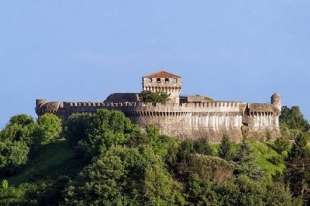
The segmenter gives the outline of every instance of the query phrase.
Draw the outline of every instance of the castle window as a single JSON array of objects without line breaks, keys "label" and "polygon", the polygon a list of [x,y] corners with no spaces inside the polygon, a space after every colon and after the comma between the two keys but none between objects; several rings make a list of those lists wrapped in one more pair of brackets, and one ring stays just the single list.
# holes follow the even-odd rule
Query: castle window
[{"label": "castle window", "polygon": [[165,78],[165,83],[168,83],[169,82],[169,78]]},{"label": "castle window", "polygon": [[148,78],[148,83],[151,83],[152,82],[152,78]]},{"label": "castle window", "polygon": [[161,81],[161,79],[159,78],[157,78],[157,83],[160,83]]},{"label": "castle window", "polygon": [[177,83],[177,78],[173,78],[173,83]]}]

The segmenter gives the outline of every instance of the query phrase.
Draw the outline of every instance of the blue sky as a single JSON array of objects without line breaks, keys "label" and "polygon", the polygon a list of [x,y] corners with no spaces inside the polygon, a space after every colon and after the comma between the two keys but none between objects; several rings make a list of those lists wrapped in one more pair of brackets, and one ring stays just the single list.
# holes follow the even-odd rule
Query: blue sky
[{"label": "blue sky", "polygon": [[183,77],[183,87],[182,94],[200,94],[209,96],[217,100],[237,100],[263,103],[270,102],[270,96],[277,91],[283,97],[283,105],[291,106],[298,105],[307,119],[310,120],[309,94],[308,94],[310,75],[310,1],[264,0],[258,1],[234,0],[216,1],[212,0],[188,1],[139,0],[131,1],[108,1],[98,0],[88,1],[70,0],[24,1],[23,0],[0,1],[0,129],[4,127],[11,116],[23,113],[36,117],[34,110],[36,98],[43,98],[53,101],[103,101],[110,94],[116,92],[141,92],[141,77],[159,70],[165,70]]}]

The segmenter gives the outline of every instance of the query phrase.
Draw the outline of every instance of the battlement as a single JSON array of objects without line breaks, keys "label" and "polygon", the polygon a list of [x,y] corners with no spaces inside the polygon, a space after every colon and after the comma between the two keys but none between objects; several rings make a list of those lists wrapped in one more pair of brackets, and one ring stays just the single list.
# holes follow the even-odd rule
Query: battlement
[{"label": "battlement", "polygon": [[207,102],[205,103],[184,103],[180,105],[175,103],[160,104],[156,104],[148,103],[149,104],[138,103],[134,104],[131,109],[135,110],[136,111],[147,111],[154,112],[158,111],[165,112],[185,112],[189,113],[194,112],[204,112],[202,113],[211,112],[240,112],[240,104],[245,104],[241,102]]},{"label": "battlement", "polygon": [[39,116],[48,113],[52,113],[58,116],[64,124],[73,113],[90,113],[94,112],[98,109],[105,109],[122,111],[133,123],[145,129],[149,125],[154,125],[158,127],[161,134],[169,135],[181,138],[191,138],[208,137],[211,142],[219,142],[224,134],[229,135],[232,140],[236,142],[240,142],[244,136],[257,140],[265,137],[266,132],[272,133],[273,137],[279,137],[280,133],[279,126],[279,116],[281,112],[281,96],[276,93],[271,96],[271,104],[250,103],[246,103],[239,101],[215,101],[211,98],[199,95],[180,97],[180,92],[182,88],[182,77],[164,71],[160,71],[156,73],[142,77],[142,89],[154,92],[161,91],[168,92],[170,99],[167,104],[153,103],[146,103],[139,102],[139,93],[114,93],[108,96],[106,100],[102,102],[66,102],[68,101],[61,102],[53,101],[49,102],[45,99],[36,99],[36,112]]},{"label": "battlement", "polygon": [[248,104],[248,111],[250,115],[254,116],[264,114],[264,115],[268,114],[272,114],[280,115],[280,112],[276,106],[272,104],[261,104],[256,103],[252,104]]},{"label": "battlement", "polygon": [[97,102],[49,102],[45,100],[43,103],[37,104],[36,110],[38,115],[46,113],[56,113],[60,111],[65,112],[69,114],[76,112],[93,112],[100,108],[104,108],[114,110],[119,110],[125,113],[130,114],[138,114],[141,112],[152,112],[181,113],[190,113],[194,112],[209,113],[220,113],[224,112],[231,113],[240,113],[240,106],[246,104],[242,102],[224,101],[216,101],[200,103],[184,103],[180,105],[176,103],[169,103],[165,104],[155,103],[157,104],[149,103],[145,104],[141,102],[123,102],[117,103],[109,102],[111,103]]},{"label": "battlement", "polygon": [[184,107],[191,107],[198,108],[196,107],[209,108],[220,108],[224,110],[229,109],[238,109],[239,111],[240,104],[245,104],[244,102],[234,101],[210,101],[210,102],[192,103],[182,103],[181,106]]}]

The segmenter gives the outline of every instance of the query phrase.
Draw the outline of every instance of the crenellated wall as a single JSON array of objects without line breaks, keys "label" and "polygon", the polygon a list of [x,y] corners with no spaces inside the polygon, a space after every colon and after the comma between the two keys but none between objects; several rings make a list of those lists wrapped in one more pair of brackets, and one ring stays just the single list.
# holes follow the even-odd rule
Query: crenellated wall
[{"label": "crenellated wall", "polygon": [[195,139],[202,137],[208,137],[210,142],[219,143],[224,133],[229,135],[232,140],[236,142],[240,142],[243,136],[254,139],[262,138],[268,131],[274,137],[279,136],[278,118],[279,114],[274,106],[270,104],[252,106],[243,102],[223,101],[214,101],[199,103],[184,103],[179,105],[175,103],[159,104],[154,104],[150,103],[146,104],[139,102],[106,103],[100,102],[48,102],[45,100],[37,100],[36,112],[39,116],[45,113],[53,113],[60,117],[64,123],[72,113],[81,112],[93,112],[100,108],[104,108],[112,110],[121,110],[134,123],[144,128],[148,125],[152,124],[156,126],[160,129],[160,133],[184,139],[188,138]]},{"label": "crenellated wall", "polygon": [[58,116],[64,124],[72,113],[83,112],[93,112],[100,108],[122,111],[134,123],[143,128],[151,124],[158,126],[161,134],[173,136],[183,139],[187,138],[194,139],[204,137],[208,137],[210,142],[219,143],[225,133],[235,142],[240,142],[243,137],[256,140],[268,138],[274,139],[280,137],[279,122],[279,116],[281,112],[281,108],[282,100],[280,95],[276,93],[271,96],[271,104],[249,104],[237,101],[214,101],[210,98],[198,95],[180,97],[183,82],[182,77],[170,73],[165,71],[160,71],[155,73],[142,77],[142,90],[155,91],[163,91],[170,95],[170,99],[167,104],[144,104],[139,101],[138,93],[116,93],[109,95],[105,102],[49,102],[44,99],[36,99],[36,112],[39,116],[45,113],[52,113]]}]

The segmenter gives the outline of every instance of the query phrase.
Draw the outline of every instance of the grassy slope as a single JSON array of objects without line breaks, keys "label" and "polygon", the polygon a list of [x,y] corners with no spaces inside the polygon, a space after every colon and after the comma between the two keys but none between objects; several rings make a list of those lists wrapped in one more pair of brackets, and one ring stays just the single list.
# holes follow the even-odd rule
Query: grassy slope
[{"label": "grassy slope", "polygon": [[37,181],[54,180],[61,175],[74,176],[81,170],[83,166],[83,162],[78,160],[74,158],[74,149],[67,145],[65,141],[60,141],[60,142],[44,145],[40,147],[34,157],[31,157],[28,163],[22,170],[19,174],[10,177],[8,180],[11,185],[18,185],[24,182],[33,181]]},{"label": "grassy slope", "polygon": [[[269,142],[263,142],[265,143],[251,141],[250,144],[253,149],[254,154],[252,154],[255,159],[255,161],[265,172],[264,178],[263,179],[268,182],[272,181],[272,176],[276,175],[277,172],[283,173],[281,172],[285,169],[285,165],[283,162],[277,165],[275,164],[273,159],[281,158],[279,154],[272,147],[273,143]],[[232,151],[236,154],[239,147],[239,144],[232,143]],[[211,145],[215,153],[217,153],[219,145]]]},{"label": "grassy slope", "polygon": [[271,143],[252,142],[251,141],[251,146],[252,146],[254,150],[254,154],[253,155],[256,159],[256,163],[261,166],[261,167],[265,172],[265,180],[270,181],[272,176],[279,172],[281,173],[285,168],[285,166],[283,162],[278,165],[276,165],[272,159],[277,158],[281,156],[272,148]]}]

